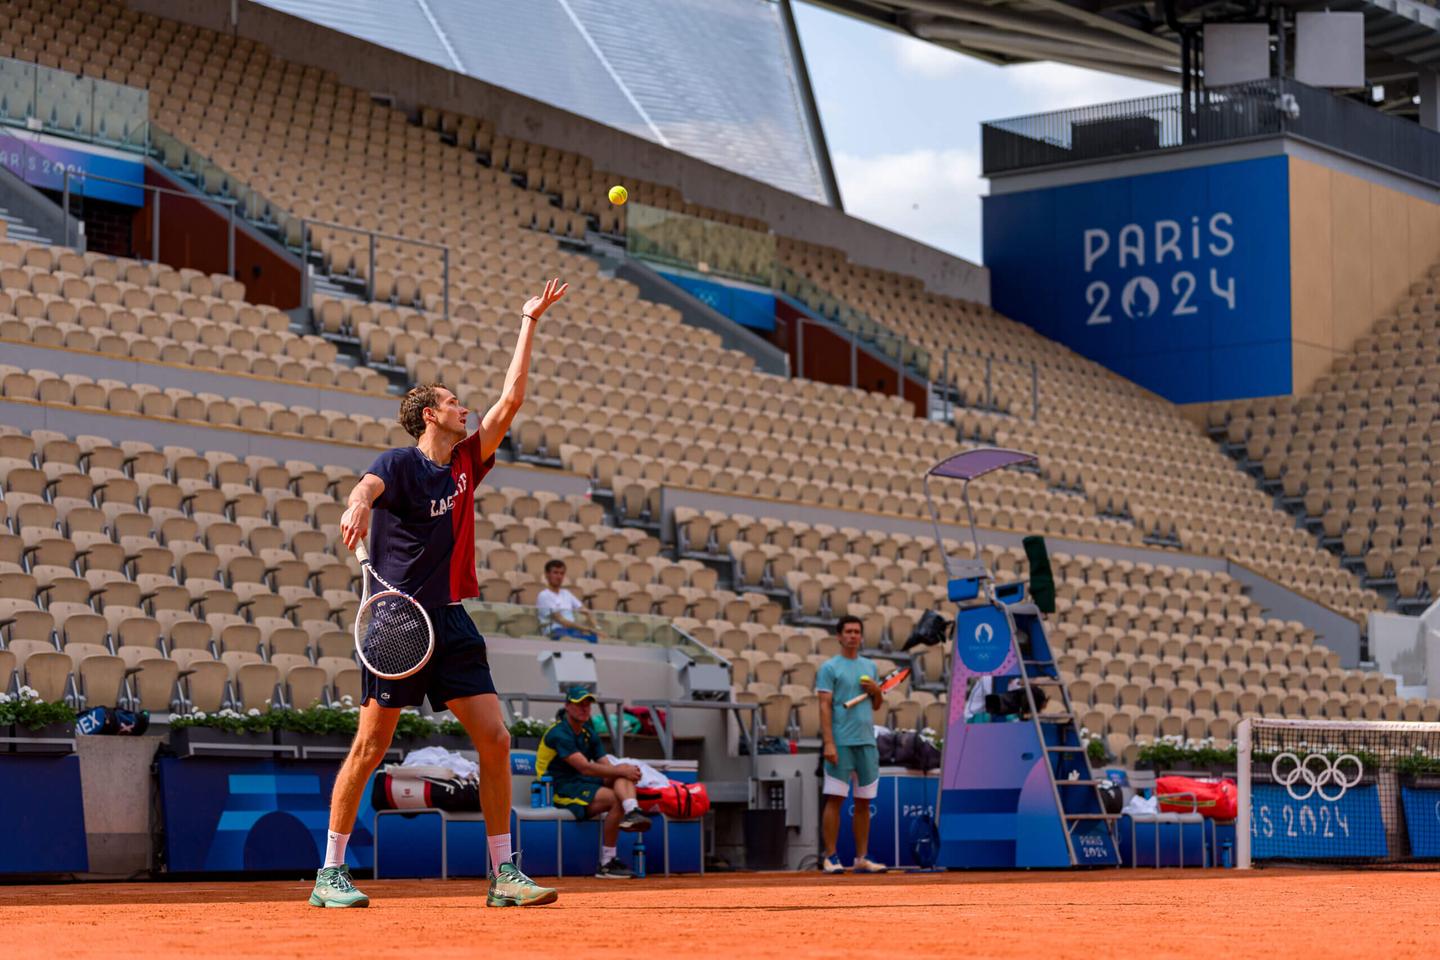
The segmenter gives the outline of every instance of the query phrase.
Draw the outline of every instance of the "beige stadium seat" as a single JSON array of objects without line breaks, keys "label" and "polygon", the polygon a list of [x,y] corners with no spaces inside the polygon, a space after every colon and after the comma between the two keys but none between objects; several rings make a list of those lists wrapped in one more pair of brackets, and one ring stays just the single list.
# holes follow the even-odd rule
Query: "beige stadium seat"
[{"label": "beige stadium seat", "polygon": [[64,700],[70,695],[73,685],[72,675],[73,663],[70,655],[52,650],[31,653],[23,662],[24,682],[36,691],[42,700],[49,702],[58,702]]}]

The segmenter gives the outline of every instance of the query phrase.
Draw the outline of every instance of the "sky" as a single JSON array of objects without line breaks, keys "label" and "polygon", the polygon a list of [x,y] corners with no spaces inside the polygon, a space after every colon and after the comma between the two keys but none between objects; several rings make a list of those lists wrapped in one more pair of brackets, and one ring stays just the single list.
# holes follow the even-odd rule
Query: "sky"
[{"label": "sky", "polygon": [[988,189],[980,173],[980,124],[984,121],[1170,92],[1174,88],[1049,62],[1001,67],[806,3],[795,4],[798,29],[846,212],[977,263],[982,261],[980,198]]}]

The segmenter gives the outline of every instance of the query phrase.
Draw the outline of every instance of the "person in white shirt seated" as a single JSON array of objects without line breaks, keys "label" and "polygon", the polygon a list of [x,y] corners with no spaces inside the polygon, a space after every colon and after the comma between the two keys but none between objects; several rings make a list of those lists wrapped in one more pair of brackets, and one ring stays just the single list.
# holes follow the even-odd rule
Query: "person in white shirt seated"
[{"label": "person in white shirt seated", "polygon": [[553,639],[572,638],[585,640],[593,643],[598,641],[599,629],[593,616],[576,596],[563,586],[566,573],[565,562],[553,558],[545,564],[544,571],[547,587],[539,593],[537,600],[543,633]]}]

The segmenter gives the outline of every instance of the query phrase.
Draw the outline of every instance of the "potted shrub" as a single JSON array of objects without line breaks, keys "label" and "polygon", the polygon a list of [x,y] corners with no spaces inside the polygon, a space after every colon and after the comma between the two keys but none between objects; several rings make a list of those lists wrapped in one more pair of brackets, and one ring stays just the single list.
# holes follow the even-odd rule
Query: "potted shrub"
[{"label": "potted shrub", "polygon": [[405,753],[428,746],[437,745],[432,742],[439,732],[439,725],[421,714],[418,709],[411,707],[402,708],[395,731],[393,745]]},{"label": "potted shrub", "polygon": [[464,727],[457,719],[444,719],[438,723],[438,733],[432,738],[432,742],[449,750],[457,752],[461,751],[474,750],[474,745]]},{"label": "potted shrub", "polygon": [[302,710],[280,710],[270,712],[271,722],[275,730],[275,742],[279,745],[290,745],[300,747],[302,757],[306,749],[325,748],[325,753],[331,755],[348,749],[358,728],[358,708],[354,707],[349,696],[326,704],[319,703]]},{"label": "potted shrub", "polygon": [[1394,765],[1397,776],[1401,785],[1414,789],[1440,790],[1440,758],[1428,756],[1418,744],[1412,754],[1398,759]]},{"label": "potted shrub", "polygon": [[1092,768],[1103,765],[1109,758],[1109,751],[1105,739],[1101,736],[1092,734],[1087,728],[1082,728],[1080,732],[1080,739],[1085,748],[1087,759]]},{"label": "potted shrub", "polygon": [[181,757],[204,751],[205,744],[264,746],[274,746],[273,717],[253,708],[244,715],[228,707],[213,713],[200,711],[172,716],[170,723],[170,747]]},{"label": "potted shrub", "polygon": [[[15,753],[71,753],[74,747],[76,713],[71,705],[63,701],[48,702],[40,698],[39,693],[29,686],[22,686],[15,696],[0,694],[0,730],[6,736],[38,741],[33,743],[20,742],[13,745]],[[66,744],[38,742],[45,740],[69,740]]]},{"label": "potted shrub", "polygon": [[547,721],[532,717],[517,718],[511,723],[509,728],[512,738],[512,746],[516,749],[534,750],[538,748],[540,738],[550,725]]}]

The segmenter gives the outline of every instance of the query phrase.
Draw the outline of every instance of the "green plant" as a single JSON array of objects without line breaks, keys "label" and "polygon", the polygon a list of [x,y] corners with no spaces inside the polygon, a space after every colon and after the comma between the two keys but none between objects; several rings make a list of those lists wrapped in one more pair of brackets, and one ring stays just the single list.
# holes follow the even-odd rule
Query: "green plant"
[{"label": "green plant", "polygon": [[524,717],[513,720],[509,728],[512,737],[540,737],[550,725],[547,721],[531,717]]},{"label": "green plant", "polygon": [[259,733],[272,731],[277,718],[274,713],[262,713],[253,707],[244,715],[230,708],[224,708],[213,713],[197,710],[190,713],[171,716],[170,726],[172,730],[190,727],[200,727],[220,730],[232,733]]},{"label": "green plant", "polygon": [[16,695],[0,694],[0,726],[11,724],[33,730],[40,729],[51,724],[73,724],[76,718],[76,711],[65,701],[44,701],[35,690],[28,686],[22,686]]},{"label": "green plant", "polygon": [[1401,758],[1395,762],[1395,769],[1398,774],[1409,776],[1440,776],[1440,758],[1430,756],[1425,754],[1421,748],[1417,746],[1412,754]]},{"label": "green plant", "polygon": [[1089,762],[1093,764],[1102,764],[1107,760],[1108,754],[1108,750],[1103,738],[1095,737],[1086,742],[1086,752]]},{"label": "green plant", "polygon": [[1235,747],[1221,748],[1216,747],[1212,737],[1201,740],[1187,740],[1178,736],[1165,736],[1141,747],[1138,753],[1139,761],[1159,769],[1209,768],[1209,767],[1237,763],[1237,752]]},{"label": "green plant", "polygon": [[943,753],[944,738],[933,728],[929,727],[925,727],[919,731],[919,739],[931,746],[938,752]]},{"label": "green plant", "polygon": [[395,737],[406,738],[427,739],[438,733],[440,728],[438,724],[420,714],[416,708],[404,708],[399,716],[395,732]]},{"label": "green plant", "polygon": [[350,698],[346,697],[341,701],[335,701],[328,704],[317,704],[302,710],[283,709],[270,711],[272,728],[302,734],[352,736],[358,728],[358,709],[350,705]]},{"label": "green plant", "polygon": [[442,735],[451,736],[467,736],[467,732],[463,725],[458,720],[450,719],[446,719],[439,722],[439,731]]}]

